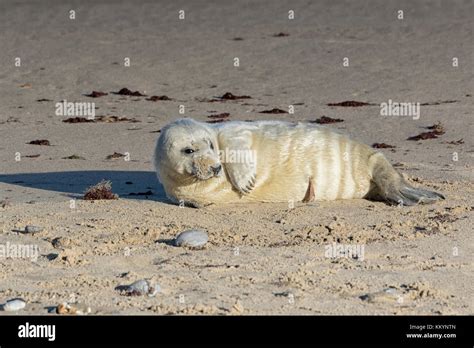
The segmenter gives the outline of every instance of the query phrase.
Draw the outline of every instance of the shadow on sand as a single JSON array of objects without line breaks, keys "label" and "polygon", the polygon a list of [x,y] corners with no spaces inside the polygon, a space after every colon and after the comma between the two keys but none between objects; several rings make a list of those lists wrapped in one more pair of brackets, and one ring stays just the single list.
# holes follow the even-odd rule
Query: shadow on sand
[{"label": "shadow on sand", "polygon": [[[119,171],[97,170],[89,171],[75,171],[30,173],[0,174],[0,182],[31,188],[59,192],[64,193],[65,196],[73,198],[81,198],[87,188],[103,180],[110,180],[112,184],[112,191],[117,194],[123,199],[132,199],[160,201],[170,203],[166,196],[163,188],[158,181],[154,172],[148,171]],[[150,196],[149,191],[153,192]]]}]

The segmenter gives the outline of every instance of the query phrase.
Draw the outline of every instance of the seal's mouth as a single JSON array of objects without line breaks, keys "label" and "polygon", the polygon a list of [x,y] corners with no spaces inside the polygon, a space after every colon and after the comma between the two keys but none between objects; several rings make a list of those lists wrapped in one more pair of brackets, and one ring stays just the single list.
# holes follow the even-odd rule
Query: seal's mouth
[{"label": "seal's mouth", "polygon": [[218,177],[222,175],[223,171],[222,165],[220,164],[216,164],[211,166],[207,166],[203,171],[202,167],[196,166],[193,167],[192,175],[199,180],[208,180],[214,177]]}]

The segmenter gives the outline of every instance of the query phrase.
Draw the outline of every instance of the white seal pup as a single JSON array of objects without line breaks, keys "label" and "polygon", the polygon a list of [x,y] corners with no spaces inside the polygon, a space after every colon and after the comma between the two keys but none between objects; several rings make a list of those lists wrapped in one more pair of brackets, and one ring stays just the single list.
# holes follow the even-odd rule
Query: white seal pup
[{"label": "white seal pup", "polygon": [[309,123],[293,123],[278,121],[239,122],[235,121],[216,124],[208,124],[189,119],[180,119],[163,127],[156,144],[154,162],[158,178],[162,184],[168,197],[174,202],[196,207],[218,204],[241,202],[280,202],[369,198],[383,200],[392,204],[411,205],[419,203],[431,203],[444,197],[438,193],[413,187],[395,170],[384,156],[370,147],[352,140],[327,128]]}]

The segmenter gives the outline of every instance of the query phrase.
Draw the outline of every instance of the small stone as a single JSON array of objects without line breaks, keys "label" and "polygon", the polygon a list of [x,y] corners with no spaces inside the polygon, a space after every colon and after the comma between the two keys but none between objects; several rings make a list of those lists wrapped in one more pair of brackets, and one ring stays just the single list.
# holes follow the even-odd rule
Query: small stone
[{"label": "small stone", "polygon": [[157,293],[161,291],[159,284],[151,285],[149,281],[145,280],[139,280],[127,286],[118,287],[122,289],[122,294],[128,296],[141,296],[146,295],[150,297],[154,297]]},{"label": "small stone", "polygon": [[204,246],[208,241],[208,236],[206,232],[202,230],[195,229],[191,229],[181,233],[176,237],[174,242],[175,246],[189,247],[194,248],[199,248]]},{"label": "small stone", "polygon": [[25,233],[32,233],[32,234],[40,232],[44,229],[43,228],[39,226],[29,225],[27,225],[24,230]]},{"label": "small stone", "polygon": [[359,299],[366,301],[370,303],[387,302],[397,302],[402,303],[403,301],[403,293],[399,290],[395,288],[386,288],[384,290],[367,294],[359,297],[361,298]]},{"label": "small stone", "polygon": [[56,311],[57,314],[76,314],[77,312],[77,308],[68,304],[69,303],[62,303],[57,306]]},{"label": "small stone", "polygon": [[22,299],[18,298],[16,299],[12,299],[7,301],[3,306],[3,310],[6,311],[17,311],[26,307],[26,302]]},{"label": "small stone", "polygon": [[237,301],[233,306],[231,310],[232,312],[237,313],[242,313],[244,312],[244,308],[241,302],[239,301]]},{"label": "small stone", "polygon": [[61,237],[58,237],[54,238],[51,242],[52,246],[57,249],[65,247],[64,246],[64,244]]},{"label": "small stone", "polygon": [[71,315],[86,315],[91,313],[91,308],[86,306],[81,306],[80,308],[77,304],[75,305],[70,304],[66,302],[60,304],[55,308],[55,312],[58,314],[62,314],[62,315],[66,314]]}]

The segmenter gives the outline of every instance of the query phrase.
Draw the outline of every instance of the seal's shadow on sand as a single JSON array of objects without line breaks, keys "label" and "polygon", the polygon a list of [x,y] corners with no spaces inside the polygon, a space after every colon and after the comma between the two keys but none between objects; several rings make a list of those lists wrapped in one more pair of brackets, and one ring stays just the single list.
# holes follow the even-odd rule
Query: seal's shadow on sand
[{"label": "seal's shadow on sand", "polygon": [[[65,197],[77,198],[81,198],[88,187],[92,186],[103,180],[109,180],[112,184],[112,191],[117,194],[123,199],[127,199],[150,200],[171,203],[167,197],[162,186],[157,179],[155,172],[147,171],[122,171],[92,170],[90,171],[76,171],[29,173],[7,174],[0,175],[0,182],[32,188],[50,191],[63,192]],[[150,190],[152,194],[147,194]]]}]

